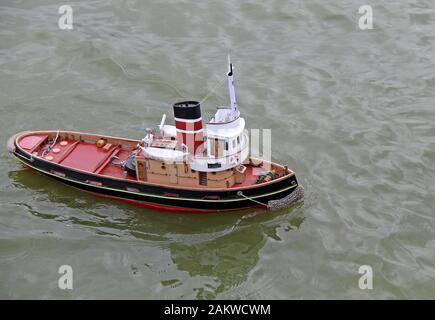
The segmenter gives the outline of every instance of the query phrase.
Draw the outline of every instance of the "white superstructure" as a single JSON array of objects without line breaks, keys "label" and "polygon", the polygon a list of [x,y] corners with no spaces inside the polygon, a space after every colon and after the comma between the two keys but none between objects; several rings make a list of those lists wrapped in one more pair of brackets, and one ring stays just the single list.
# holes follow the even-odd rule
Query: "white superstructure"
[{"label": "white superstructure", "polygon": [[[237,104],[234,83],[233,65],[228,57],[228,62],[227,83],[229,95],[230,105],[218,107],[213,117],[205,126],[205,130],[199,129],[202,128],[202,118],[197,114],[199,105],[195,105],[194,101],[185,102],[186,109],[183,109],[184,103],[176,103],[177,113],[183,114],[185,118],[181,119],[175,118],[177,124],[181,129],[177,128],[178,136],[174,126],[165,125],[166,116],[164,115],[159,126],[162,137],[166,139],[170,138],[174,139],[180,137],[186,141],[192,146],[199,151],[186,156],[185,149],[179,144],[178,148],[183,152],[165,151],[161,150],[161,154],[159,157],[159,149],[150,144],[141,149],[146,156],[167,161],[179,161],[182,159],[187,160],[193,170],[204,172],[215,172],[227,170],[237,167],[245,161],[249,155],[249,139],[245,129],[245,120],[240,115]],[[181,136],[179,132],[190,134],[191,138],[196,140],[194,144],[185,136]],[[203,140],[198,141],[197,135]],[[202,147],[197,149],[199,143]],[[204,135],[198,135],[199,131]]]}]

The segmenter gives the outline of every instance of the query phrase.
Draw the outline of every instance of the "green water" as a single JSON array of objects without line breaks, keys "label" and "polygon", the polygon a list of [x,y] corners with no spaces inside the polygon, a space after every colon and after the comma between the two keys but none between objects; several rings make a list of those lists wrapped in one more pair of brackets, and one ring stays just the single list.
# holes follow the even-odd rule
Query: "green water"
[{"label": "green water", "polygon": [[[374,29],[362,31],[358,27],[360,1],[171,1],[67,1],[73,7],[74,30],[59,30],[57,0],[4,1],[0,4],[0,141],[2,145],[0,167],[0,298],[64,298],[69,299],[116,298],[153,299],[158,298],[349,299],[435,298],[435,223],[434,200],[435,186],[435,3],[428,1],[373,2]],[[171,104],[181,99],[202,99],[225,76],[227,52],[233,55],[239,107],[250,128],[272,128],[272,159],[291,167],[307,190],[304,204],[281,212],[265,213],[260,211],[199,216],[162,213],[98,198],[65,186],[26,169],[7,153],[5,146],[8,136],[23,130],[66,129],[142,139],[145,127],[159,123],[162,112],[171,113]],[[67,264],[74,269],[73,290],[58,289],[58,267]],[[361,290],[358,285],[360,265],[370,265],[373,270],[373,290]],[[227,91],[222,86],[201,106],[210,114],[216,106],[227,102]]]}]

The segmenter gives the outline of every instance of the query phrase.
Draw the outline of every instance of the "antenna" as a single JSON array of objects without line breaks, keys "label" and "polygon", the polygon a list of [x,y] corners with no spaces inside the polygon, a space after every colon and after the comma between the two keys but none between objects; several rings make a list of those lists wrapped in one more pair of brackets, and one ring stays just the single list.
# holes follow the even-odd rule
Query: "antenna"
[{"label": "antenna", "polygon": [[230,105],[233,112],[237,112],[237,105],[235,92],[233,74],[233,67],[230,59],[230,55],[228,55],[228,72],[227,74],[228,88],[230,99]]}]

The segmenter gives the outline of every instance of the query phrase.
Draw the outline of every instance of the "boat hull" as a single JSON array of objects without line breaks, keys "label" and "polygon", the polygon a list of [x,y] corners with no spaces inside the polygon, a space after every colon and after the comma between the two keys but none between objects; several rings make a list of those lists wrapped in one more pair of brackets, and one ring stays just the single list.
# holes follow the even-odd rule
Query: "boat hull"
[{"label": "boat hull", "polygon": [[45,175],[70,186],[104,197],[111,198],[159,210],[201,213],[240,210],[255,207],[267,208],[268,201],[281,199],[287,197],[299,188],[295,174],[290,174],[276,181],[246,188],[229,188],[224,190],[176,188],[170,186],[149,184],[140,181],[113,179],[109,177],[85,172],[47,161],[39,157],[34,157],[19,146],[16,141],[19,135],[15,135],[8,143],[8,150],[20,161],[27,166]]}]

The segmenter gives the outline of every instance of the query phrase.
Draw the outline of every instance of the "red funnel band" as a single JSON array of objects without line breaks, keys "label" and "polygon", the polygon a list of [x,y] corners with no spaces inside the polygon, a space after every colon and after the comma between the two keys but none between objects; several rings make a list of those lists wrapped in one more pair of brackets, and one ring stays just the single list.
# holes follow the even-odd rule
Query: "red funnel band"
[{"label": "red funnel band", "polygon": [[202,129],[202,120],[200,119],[194,122],[185,122],[181,120],[177,120],[175,121],[176,127],[177,129],[187,131],[196,131]]}]

